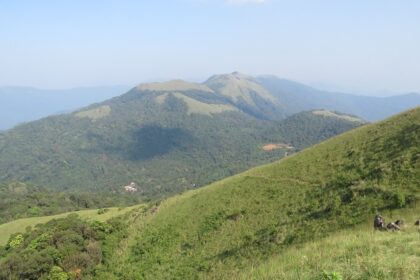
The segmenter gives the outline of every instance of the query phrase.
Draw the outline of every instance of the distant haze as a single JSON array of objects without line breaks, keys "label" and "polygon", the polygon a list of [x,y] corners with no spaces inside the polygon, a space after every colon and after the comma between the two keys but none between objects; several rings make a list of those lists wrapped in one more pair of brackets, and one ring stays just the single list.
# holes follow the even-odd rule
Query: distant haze
[{"label": "distant haze", "polygon": [[225,0],[85,1],[80,0],[68,1],[41,0],[37,1],[1,1],[0,9],[0,86],[25,86],[43,88],[70,88],[84,86],[130,85],[152,80],[184,79],[188,80],[236,70],[253,75],[264,74],[273,74],[283,78],[300,81],[310,85],[323,84],[329,89],[338,88],[342,91],[363,94],[388,95],[392,93],[420,92],[420,16],[420,1],[412,0],[395,1],[385,0],[324,1],[242,0]]},{"label": "distant haze", "polygon": [[51,115],[70,112],[82,107],[122,94],[130,88],[127,86],[110,86],[108,87],[75,88],[66,90],[46,90],[33,88],[19,87],[0,87],[0,131],[5,130],[22,123],[31,121]]},{"label": "distant haze", "polygon": [[[237,72],[229,74],[214,74],[203,83],[192,83],[187,81],[179,80],[141,84],[133,89],[141,91],[162,91],[167,92],[162,96],[158,97],[156,101],[160,104],[166,99],[168,93],[172,93],[176,98],[180,98],[187,104],[195,104],[194,108],[189,109],[188,113],[201,113],[208,114],[226,111],[243,111],[255,117],[263,119],[280,120],[287,116],[304,111],[319,109],[327,109],[355,115],[369,121],[376,121],[416,106],[420,106],[420,94],[413,93],[387,97],[382,96],[373,97],[343,93],[336,91],[324,91],[293,81],[279,78],[272,75],[266,75],[254,77]],[[0,87],[0,131],[9,129],[16,125],[52,115],[71,112],[86,106],[103,101],[122,94],[129,90],[130,86],[110,86],[102,87],[75,88],[66,90],[50,90],[22,87]],[[180,91],[197,91],[206,93],[214,98],[218,96],[224,100],[228,99],[231,103],[217,106],[209,105],[203,105],[201,101],[193,100],[188,96],[179,96]],[[107,106],[99,108],[95,113],[101,115],[109,113],[111,108]],[[239,108],[231,108],[232,103],[237,104]]]}]

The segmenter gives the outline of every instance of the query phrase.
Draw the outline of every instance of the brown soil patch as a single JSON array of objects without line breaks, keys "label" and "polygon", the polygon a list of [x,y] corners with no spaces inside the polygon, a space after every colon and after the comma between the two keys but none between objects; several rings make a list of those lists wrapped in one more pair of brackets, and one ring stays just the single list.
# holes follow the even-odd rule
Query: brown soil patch
[{"label": "brown soil patch", "polygon": [[265,151],[271,151],[279,149],[293,149],[294,147],[288,144],[282,143],[271,143],[263,146],[262,149]]}]

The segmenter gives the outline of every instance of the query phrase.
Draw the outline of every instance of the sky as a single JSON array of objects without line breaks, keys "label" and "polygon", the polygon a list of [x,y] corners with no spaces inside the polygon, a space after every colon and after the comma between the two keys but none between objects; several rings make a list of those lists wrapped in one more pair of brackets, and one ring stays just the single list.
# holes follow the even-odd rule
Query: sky
[{"label": "sky", "polygon": [[155,80],[182,79],[201,81],[212,75],[237,71],[252,75],[269,74],[327,88],[361,93],[420,92],[420,0],[353,0],[349,1],[333,0],[136,0],[0,0],[0,86],[30,86],[42,88],[68,88],[84,86],[131,85]]}]

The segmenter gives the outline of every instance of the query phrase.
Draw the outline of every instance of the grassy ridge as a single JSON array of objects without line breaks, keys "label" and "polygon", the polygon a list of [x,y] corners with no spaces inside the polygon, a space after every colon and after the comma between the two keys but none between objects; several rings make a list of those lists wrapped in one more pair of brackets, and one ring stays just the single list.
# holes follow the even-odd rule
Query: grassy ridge
[{"label": "grassy ridge", "polygon": [[56,215],[48,216],[26,218],[15,220],[11,222],[0,225],[0,246],[5,245],[11,235],[20,232],[24,232],[27,227],[32,227],[38,224],[43,224],[48,222],[54,219],[59,219],[64,218],[71,214],[76,214],[84,219],[95,220],[103,222],[117,216],[122,215],[140,206],[138,205],[124,208],[106,208],[105,212],[101,214],[98,209],[85,210],[69,212]]},{"label": "grassy ridge", "polygon": [[420,171],[418,158],[420,143],[420,109],[415,109],[379,123],[363,127],[329,140],[279,162],[258,168],[213,184],[206,188],[166,202],[137,238],[137,243],[132,247],[130,263],[126,263],[124,279],[164,279],[171,277],[178,279],[213,278],[223,278],[252,264],[264,261],[292,245],[323,237],[333,232],[362,223],[376,211],[401,208],[415,204],[420,194],[418,180]]}]

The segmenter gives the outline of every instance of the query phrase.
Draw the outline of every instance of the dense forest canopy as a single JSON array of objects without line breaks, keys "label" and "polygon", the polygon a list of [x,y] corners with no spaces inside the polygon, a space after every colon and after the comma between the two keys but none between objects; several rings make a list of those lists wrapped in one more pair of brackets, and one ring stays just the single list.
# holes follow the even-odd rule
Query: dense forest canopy
[{"label": "dense forest canopy", "polygon": [[[238,82],[240,92],[248,94],[232,97],[216,92],[206,86],[179,82],[146,85],[138,87],[123,95],[69,114],[54,116],[19,126],[0,135],[0,182],[20,181],[42,186],[52,190],[69,191],[77,190],[113,193],[121,193],[124,187],[134,181],[139,188],[139,194],[148,199],[181,192],[195,186],[202,186],[214,181],[237,173],[251,167],[276,160],[284,156],[363,124],[359,118],[342,118],[339,113],[324,115],[308,111],[282,119],[281,108],[273,105],[279,113],[272,112],[273,118],[261,115],[269,99],[255,91],[261,90],[257,84],[244,78]],[[288,144],[290,148],[280,145],[268,152],[262,148],[268,144]]]}]

